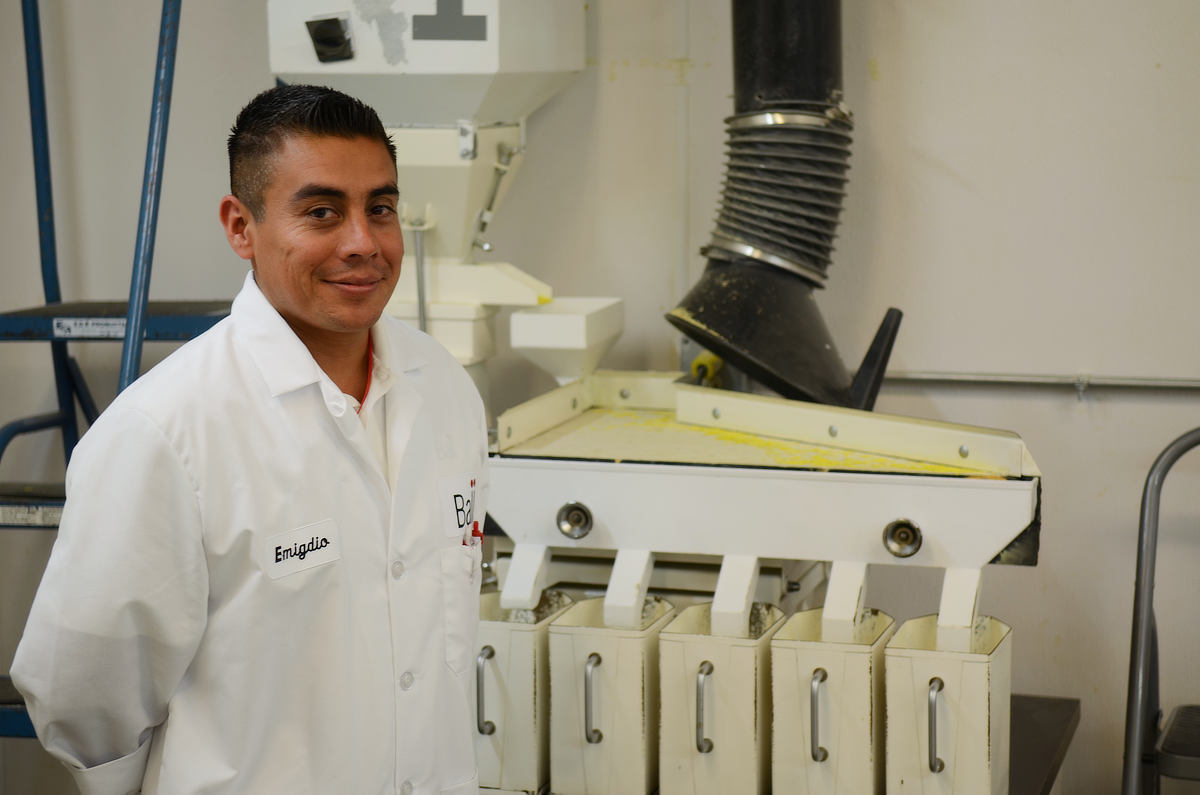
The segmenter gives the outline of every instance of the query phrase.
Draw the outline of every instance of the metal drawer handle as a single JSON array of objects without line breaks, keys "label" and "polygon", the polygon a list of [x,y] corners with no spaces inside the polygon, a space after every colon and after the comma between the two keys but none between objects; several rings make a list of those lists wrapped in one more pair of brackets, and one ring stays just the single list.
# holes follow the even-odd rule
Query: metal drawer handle
[{"label": "metal drawer handle", "polygon": [[594,695],[593,678],[594,669],[601,664],[601,656],[596,653],[590,653],[585,666],[584,677],[585,739],[587,743],[592,744],[600,743],[602,739],[602,732],[598,729],[593,728],[593,699]]},{"label": "metal drawer handle", "polygon": [[810,703],[811,722],[810,741],[810,750],[813,761],[818,762],[824,762],[828,757],[828,751],[823,747],[819,746],[819,697],[820,685],[827,680],[827,671],[822,668],[816,668],[813,673],[811,682]]},{"label": "metal drawer handle", "polygon": [[936,728],[937,718],[937,696],[944,688],[943,680],[938,677],[930,679],[928,697],[928,761],[930,772],[939,773],[943,771],[945,766],[943,760],[937,757],[936,742],[937,732]]},{"label": "metal drawer handle", "polygon": [[476,661],[476,676],[477,704],[476,715],[478,732],[482,735],[492,735],[495,731],[495,724],[491,721],[485,720],[484,678],[486,661],[494,656],[493,646],[485,645],[477,656]]},{"label": "metal drawer handle", "polygon": [[714,746],[712,740],[705,737],[704,720],[704,686],[706,678],[713,673],[714,668],[711,662],[703,660],[698,670],[696,688],[696,748],[699,753],[710,753]]}]

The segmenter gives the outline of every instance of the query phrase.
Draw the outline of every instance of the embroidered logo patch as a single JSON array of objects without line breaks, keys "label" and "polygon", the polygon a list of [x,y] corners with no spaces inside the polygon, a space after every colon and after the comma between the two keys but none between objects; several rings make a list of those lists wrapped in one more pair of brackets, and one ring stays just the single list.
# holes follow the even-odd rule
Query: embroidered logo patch
[{"label": "embroidered logo patch", "polygon": [[331,518],[282,533],[266,539],[263,552],[264,567],[273,580],[340,559],[340,537],[337,526]]},{"label": "embroidered logo patch", "polygon": [[476,474],[465,474],[441,478],[438,483],[438,493],[442,508],[444,532],[445,536],[469,540],[472,525],[476,518],[475,514]]}]

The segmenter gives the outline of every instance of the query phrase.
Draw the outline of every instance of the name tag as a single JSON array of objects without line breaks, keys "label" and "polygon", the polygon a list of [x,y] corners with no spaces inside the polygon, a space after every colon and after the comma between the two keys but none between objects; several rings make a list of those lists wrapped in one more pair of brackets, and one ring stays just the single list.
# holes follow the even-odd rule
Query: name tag
[{"label": "name tag", "polygon": [[446,537],[457,537],[469,541],[473,524],[478,519],[475,515],[476,474],[469,473],[438,479],[438,498],[441,505],[444,533]]},{"label": "name tag", "polygon": [[330,518],[322,521],[272,536],[266,540],[263,559],[264,567],[272,579],[276,579],[335,561],[340,559],[340,536],[335,522]]}]

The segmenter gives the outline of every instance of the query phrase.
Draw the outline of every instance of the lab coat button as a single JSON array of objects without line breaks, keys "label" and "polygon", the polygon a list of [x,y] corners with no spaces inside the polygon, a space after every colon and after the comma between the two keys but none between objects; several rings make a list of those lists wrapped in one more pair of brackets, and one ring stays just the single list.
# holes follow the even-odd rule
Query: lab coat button
[{"label": "lab coat button", "polygon": [[329,408],[333,416],[339,418],[343,416],[346,412],[347,407],[345,401],[336,401],[329,404]]},{"label": "lab coat button", "polygon": [[399,792],[403,795],[411,795],[413,791],[413,786],[411,782],[406,780],[401,784]]},{"label": "lab coat button", "polygon": [[414,677],[412,673],[406,670],[400,677],[399,682],[401,688],[406,691],[412,687],[414,682]]},{"label": "lab coat button", "polygon": [[398,559],[391,564],[391,572],[393,579],[399,580],[403,577],[405,570],[404,563]]}]

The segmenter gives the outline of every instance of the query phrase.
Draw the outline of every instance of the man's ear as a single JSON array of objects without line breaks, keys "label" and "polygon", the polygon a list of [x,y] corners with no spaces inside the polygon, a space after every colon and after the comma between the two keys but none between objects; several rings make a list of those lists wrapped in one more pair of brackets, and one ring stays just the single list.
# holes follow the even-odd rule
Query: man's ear
[{"label": "man's ear", "polygon": [[252,239],[253,233],[254,219],[249,209],[236,197],[231,194],[223,197],[219,206],[219,219],[232,249],[240,257],[247,260],[253,260],[254,248]]}]

